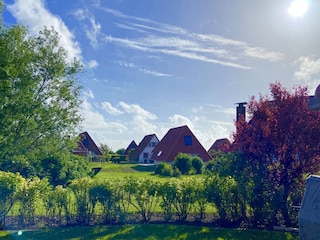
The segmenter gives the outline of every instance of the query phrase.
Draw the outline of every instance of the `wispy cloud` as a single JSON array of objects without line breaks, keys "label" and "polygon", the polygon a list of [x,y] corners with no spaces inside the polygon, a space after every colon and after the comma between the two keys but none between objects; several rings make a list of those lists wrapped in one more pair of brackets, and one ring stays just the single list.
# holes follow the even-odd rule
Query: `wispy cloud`
[{"label": "wispy cloud", "polygon": [[96,21],[95,17],[92,12],[91,12],[87,9],[77,9],[73,14],[76,18],[78,20],[82,22],[83,28],[86,34],[86,36],[89,40],[91,46],[95,48],[98,46],[98,38],[101,33],[101,24]]},{"label": "wispy cloud", "polygon": [[144,73],[145,74],[152,75],[156,77],[171,77],[174,75],[159,72],[154,70],[151,70],[145,67],[136,65],[136,64],[130,62],[130,63],[123,61],[118,61],[117,63],[121,66],[129,68],[136,69],[140,72]]},{"label": "wispy cloud", "polygon": [[116,44],[131,49],[152,53],[158,53],[205,62],[236,68],[245,69],[251,69],[250,60],[258,59],[267,61],[276,62],[284,58],[283,54],[279,52],[271,51],[262,47],[254,46],[244,42],[226,38],[218,35],[208,34],[200,34],[192,32],[182,28],[145,19],[127,15],[115,10],[105,8],[104,11],[119,18],[119,22],[115,26],[138,33],[139,37],[125,38],[114,36],[107,36],[105,39],[107,43]]},{"label": "wispy cloud", "polygon": [[102,102],[101,105],[102,109],[103,109],[108,113],[112,115],[119,115],[123,114],[123,112],[115,107],[112,106],[110,102]]},{"label": "wispy cloud", "polygon": [[60,41],[60,45],[66,49],[68,53],[68,57],[71,61],[75,57],[80,60],[82,59],[80,47],[73,34],[64,23],[61,18],[49,12],[46,8],[43,0],[16,0],[14,4],[8,5],[8,9],[18,22],[22,23],[27,26],[30,30],[32,34],[38,34],[45,26],[50,27],[52,26],[61,36]]}]

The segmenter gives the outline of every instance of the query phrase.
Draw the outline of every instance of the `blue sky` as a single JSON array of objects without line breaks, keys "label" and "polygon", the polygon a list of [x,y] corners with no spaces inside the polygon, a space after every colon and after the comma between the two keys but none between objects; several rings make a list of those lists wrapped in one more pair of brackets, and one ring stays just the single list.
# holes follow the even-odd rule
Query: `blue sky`
[{"label": "blue sky", "polygon": [[55,0],[5,0],[4,21],[7,25],[19,23],[27,26],[32,34],[37,34],[44,26],[53,27],[61,36],[61,44],[68,52],[70,57],[78,57],[85,66],[85,72],[79,76],[79,82],[83,86],[81,111],[84,118],[82,129],[90,134],[97,143],[105,143],[115,151],[121,148],[126,148],[133,139],[139,143],[145,135],[155,133],[160,140],[170,128],[187,124],[207,150],[217,138],[230,138],[234,130],[235,110],[235,103],[246,101],[253,95],[268,94],[270,82],[280,81],[288,90],[297,85],[308,86],[311,95],[320,81],[320,13],[320,2],[315,0],[310,1],[306,13],[299,17],[292,16],[288,10],[292,0],[270,0],[266,1],[246,0],[239,1],[229,0],[107,0],[75,0],[71,1]]}]

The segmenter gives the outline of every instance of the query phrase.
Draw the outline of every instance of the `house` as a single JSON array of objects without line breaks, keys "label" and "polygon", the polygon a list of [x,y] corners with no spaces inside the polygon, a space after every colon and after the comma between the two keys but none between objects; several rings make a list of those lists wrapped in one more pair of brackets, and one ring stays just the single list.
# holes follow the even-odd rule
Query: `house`
[{"label": "house", "polygon": [[129,160],[132,161],[140,163],[153,163],[153,161],[151,159],[152,154],[154,149],[157,145],[160,142],[155,134],[149,134],[151,135],[146,135],[129,157]]},{"label": "house", "polygon": [[231,145],[230,141],[226,138],[221,138],[223,139],[217,139],[209,149],[208,152],[210,153],[212,151],[216,151],[227,152]]},{"label": "house", "polygon": [[130,159],[130,157],[134,151],[138,146],[134,140],[128,145],[128,146],[125,150],[123,154],[123,155],[127,156],[127,159]]},{"label": "house", "polygon": [[211,160],[211,157],[198,140],[188,127],[187,125],[179,127],[171,128],[155,148],[153,154],[151,158],[156,165],[160,162],[164,162],[173,163],[176,156],[180,153],[184,153],[189,154],[194,156],[198,156],[205,162]]},{"label": "house", "polygon": [[88,133],[89,132],[84,132],[79,135],[80,140],[78,142],[78,146],[77,148],[73,150],[73,153],[78,155],[81,156],[88,157],[103,156],[103,154],[99,148]]},{"label": "house", "polygon": [[308,104],[308,108],[311,110],[320,110],[320,84],[319,84],[315,91],[315,95],[313,96],[309,96]]}]

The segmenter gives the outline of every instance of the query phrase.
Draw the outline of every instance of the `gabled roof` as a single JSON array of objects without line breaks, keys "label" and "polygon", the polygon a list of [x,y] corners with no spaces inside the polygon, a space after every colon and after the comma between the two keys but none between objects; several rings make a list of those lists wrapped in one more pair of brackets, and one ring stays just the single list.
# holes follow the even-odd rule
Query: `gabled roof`
[{"label": "gabled roof", "polygon": [[138,146],[134,140],[128,145],[128,146],[124,152],[123,155],[128,155],[129,154],[131,150],[135,150]]},{"label": "gabled roof", "polygon": [[154,136],[159,141],[156,135],[157,134],[149,134],[151,135],[146,135],[143,139],[139,144],[138,146],[131,155],[129,160],[136,161],[138,160],[140,155],[148,145]]},{"label": "gabled roof", "polygon": [[229,149],[231,145],[230,141],[226,138],[222,138],[224,139],[219,139],[215,141],[211,147],[210,147],[208,151],[209,151],[209,152],[213,150],[216,151],[220,151],[225,152]]},{"label": "gabled roof", "polygon": [[93,154],[102,156],[103,154],[99,148],[88,133],[89,132],[84,132],[79,135],[80,139],[78,143],[78,148],[73,151],[76,154],[83,155],[84,152],[92,152]]},{"label": "gabled roof", "polygon": [[152,155],[151,159],[155,161],[174,161],[174,160],[178,153],[184,153],[188,154],[197,155],[203,159],[203,161],[207,161],[211,160],[211,157],[188,127],[187,125],[175,128],[171,128],[155,148]]}]

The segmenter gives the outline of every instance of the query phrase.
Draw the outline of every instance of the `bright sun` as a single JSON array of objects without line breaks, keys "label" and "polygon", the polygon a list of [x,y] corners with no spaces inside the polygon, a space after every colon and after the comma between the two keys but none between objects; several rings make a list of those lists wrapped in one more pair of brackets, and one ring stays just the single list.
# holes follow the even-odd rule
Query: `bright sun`
[{"label": "bright sun", "polygon": [[288,10],[291,15],[295,17],[299,17],[303,15],[307,11],[308,7],[308,1],[306,0],[294,0],[291,4]]}]

